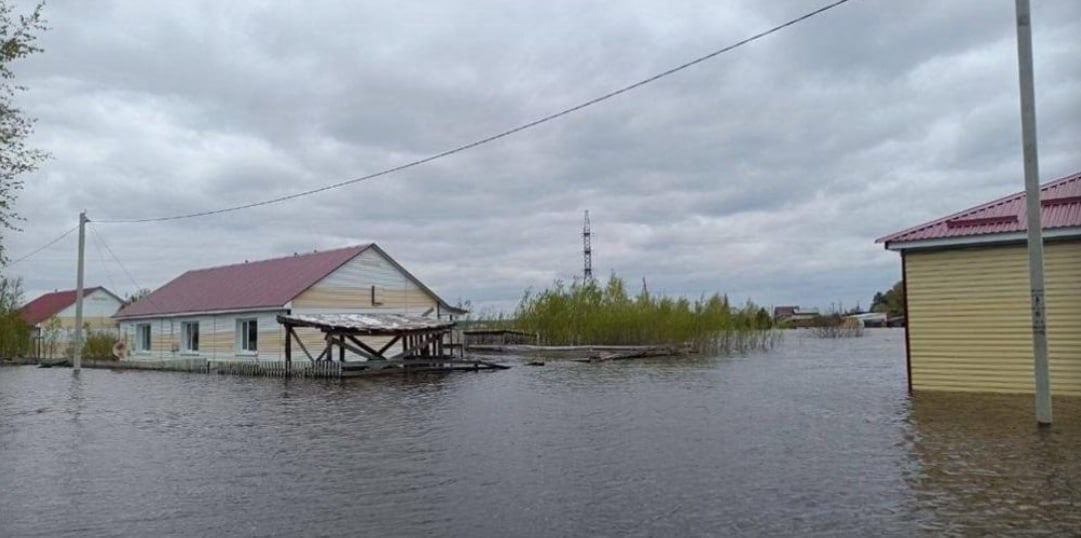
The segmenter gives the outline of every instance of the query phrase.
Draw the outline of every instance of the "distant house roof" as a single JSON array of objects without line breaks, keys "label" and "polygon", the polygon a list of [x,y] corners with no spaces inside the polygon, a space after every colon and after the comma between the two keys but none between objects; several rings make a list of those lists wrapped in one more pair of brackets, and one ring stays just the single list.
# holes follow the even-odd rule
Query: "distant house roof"
[{"label": "distant house roof", "polygon": [[[1022,191],[984,204],[877,239],[876,242],[884,243],[887,248],[892,248],[890,244],[972,238],[1009,234],[1018,235],[1027,232],[1026,194]],[[1081,233],[1081,172],[1044,184],[1041,188],[1041,222],[1044,230],[1066,231],[1075,227]]]},{"label": "distant house roof", "polygon": [[[45,321],[58,314],[66,308],[74,304],[76,300],[76,290],[65,290],[45,294],[24,305],[19,312],[23,320],[28,324],[33,326]],[[84,288],[83,297],[88,296],[97,290],[102,290],[111,295],[119,301],[122,301],[108,290],[102,287]]]},{"label": "distant house roof", "polygon": [[799,310],[799,306],[779,306],[774,308],[773,316],[775,319],[779,318],[793,315]]},{"label": "distant house roof", "polygon": [[137,302],[124,308],[114,316],[119,319],[173,315],[187,313],[254,310],[281,307],[349,261],[366,250],[373,249],[380,253],[422,289],[433,297],[445,308],[451,308],[433,292],[394,261],[375,244],[364,244],[339,249],[188,271]]}]

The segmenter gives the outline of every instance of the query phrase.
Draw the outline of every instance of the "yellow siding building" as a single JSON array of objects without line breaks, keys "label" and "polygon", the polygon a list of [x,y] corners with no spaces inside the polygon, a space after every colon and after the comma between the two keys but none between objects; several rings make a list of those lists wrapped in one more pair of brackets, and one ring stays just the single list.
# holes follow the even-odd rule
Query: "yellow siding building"
[{"label": "yellow siding building", "polygon": [[[879,239],[887,248],[901,253],[906,299],[909,390],[1031,393],[1035,391],[1031,306],[1023,192]],[[1045,244],[1046,314],[1052,394],[1081,396],[1081,173],[1046,184],[1041,193]]]}]

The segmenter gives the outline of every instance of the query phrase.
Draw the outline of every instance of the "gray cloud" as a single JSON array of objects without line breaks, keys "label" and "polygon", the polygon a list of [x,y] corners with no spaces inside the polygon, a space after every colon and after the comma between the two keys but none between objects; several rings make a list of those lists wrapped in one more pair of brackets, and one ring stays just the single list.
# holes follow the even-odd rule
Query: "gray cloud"
[{"label": "gray cloud", "polygon": [[[637,287],[644,276],[652,289],[694,295],[717,291],[767,304],[855,305],[899,278],[899,261],[873,238],[1022,188],[1012,2],[897,3],[856,0],[832,12],[618,98],[541,127],[441,161],[301,200],[202,219],[140,225],[94,225],[141,286],[158,286],[186,269],[374,240],[449,299],[510,309],[523,290],[580,274],[582,210],[593,215],[595,274],[617,271]],[[254,2],[51,2],[46,9],[52,28],[41,40],[47,52],[16,67],[30,90],[19,99],[39,121],[35,142],[55,155],[28,183],[17,207],[27,219],[24,232],[5,237],[15,257],[72,226],[80,208],[95,218],[156,216],[191,212],[273,197],[356,177],[454,147],[585,100],[761,30],[811,8],[804,2],[693,2],[681,4],[553,2],[533,5],[498,2],[265,4]],[[1081,133],[1080,5],[1070,0],[1051,0],[1033,5],[1042,171],[1046,180],[1081,169],[1076,141]],[[31,293],[73,285],[74,243],[70,238],[9,272],[23,276]],[[91,241],[87,279],[126,291],[134,286],[120,268]]]}]

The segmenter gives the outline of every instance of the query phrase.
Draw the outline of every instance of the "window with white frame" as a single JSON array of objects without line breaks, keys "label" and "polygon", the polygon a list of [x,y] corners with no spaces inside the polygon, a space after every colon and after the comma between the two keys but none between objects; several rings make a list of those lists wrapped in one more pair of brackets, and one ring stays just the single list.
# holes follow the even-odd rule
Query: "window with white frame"
[{"label": "window with white frame", "polygon": [[195,321],[193,322],[183,322],[181,326],[182,330],[183,353],[199,353],[199,323]]},{"label": "window with white frame", "polygon": [[257,352],[258,328],[258,324],[257,319],[242,319],[237,321],[237,348],[239,353],[244,354],[253,354]]},{"label": "window with white frame", "polygon": [[151,325],[148,323],[136,324],[136,345],[135,352],[148,353],[151,351]]}]

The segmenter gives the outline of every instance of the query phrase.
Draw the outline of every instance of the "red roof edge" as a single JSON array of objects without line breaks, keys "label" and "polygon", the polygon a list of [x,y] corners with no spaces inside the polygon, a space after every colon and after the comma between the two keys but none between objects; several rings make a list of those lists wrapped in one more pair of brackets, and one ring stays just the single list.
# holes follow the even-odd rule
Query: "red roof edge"
[{"label": "red roof edge", "polygon": [[[1023,190],[976,206],[971,207],[944,217],[923,223],[876,239],[874,243],[888,243],[913,233],[944,224],[949,228],[951,220],[955,222],[954,229],[959,223],[963,226],[970,223],[960,222],[965,216],[992,208],[999,205],[1023,199],[1026,194]],[[1081,180],[1081,171],[1045,183],[1040,186],[1041,195],[1045,192],[1070,182]],[[1041,205],[1042,209],[1061,204],[1074,203],[1074,196],[1043,199]],[[969,225],[980,224],[973,222]],[[978,218],[971,221],[982,220]]]},{"label": "red roof edge", "polygon": [[[29,302],[19,309],[20,317],[28,324],[32,326],[47,320],[76,302],[76,290],[72,289],[53,292],[44,294]],[[110,295],[116,298],[115,294],[101,286],[84,288],[83,295],[85,297],[99,290],[103,290]]]}]

